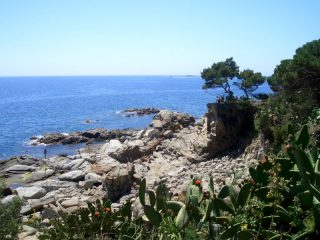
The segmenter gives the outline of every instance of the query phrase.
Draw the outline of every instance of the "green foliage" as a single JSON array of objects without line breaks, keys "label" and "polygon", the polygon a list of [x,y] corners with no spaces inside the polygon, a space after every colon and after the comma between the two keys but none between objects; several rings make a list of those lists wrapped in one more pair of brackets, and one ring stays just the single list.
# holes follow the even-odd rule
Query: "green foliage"
[{"label": "green foliage", "polygon": [[[22,202],[17,196],[12,202],[8,204],[4,204],[0,202],[0,233],[1,239],[16,239],[17,235],[20,231],[22,226],[20,218],[20,211]],[[0,199],[3,195],[3,190],[4,190],[6,186],[2,180],[0,178]]]},{"label": "green foliage", "polygon": [[[318,104],[313,91],[304,90],[295,92],[289,95],[281,94],[272,96],[266,101],[257,106],[257,111],[255,115],[255,128],[264,134],[265,138],[269,140],[275,153],[279,152],[281,149],[281,145],[287,141],[287,126],[290,121],[294,129],[299,129],[302,123],[309,123],[307,122],[313,123],[312,138],[317,138],[318,133],[320,137],[320,132],[315,121],[317,117],[317,110]],[[308,116],[312,113],[313,113],[309,119]]]},{"label": "green foliage", "polygon": [[255,72],[249,69],[248,69],[241,71],[238,77],[242,80],[240,84],[238,85],[241,90],[243,90],[247,98],[249,98],[250,94],[252,97],[252,92],[254,92],[258,87],[260,85],[265,82],[265,79],[260,72],[255,73]]},{"label": "green foliage", "polygon": [[280,65],[277,66],[272,77],[268,79],[269,84],[274,91],[280,91],[291,92],[295,91],[299,89],[312,89],[316,92],[320,90],[320,39],[307,43],[301,47],[296,50],[296,53],[293,57],[293,59],[288,59],[281,61]]},{"label": "green foliage", "polygon": [[102,202],[98,201],[94,204],[88,204],[88,209],[81,209],[78,213],[64,216],[59,220],[52,220],[53,228],[46,230],[40,239],[262,239],[318,239],[320,235],[320,165],[319,148],[310,147],[310,137],[307,125],[303,127],[297,136],[290,124],[288,130],[289,137],[285,157],[266,158],[255,167],[249,170],[251,179],[246,179],[240,186],[225,185],[217,193],[211,177],[206,186],[201,178],[193,179],[187,189],[184,202],[171,201],[165,184],[160,183],[155,192],[146,189],[146,180],[142,178],[139,190],[139,198],[144,210],[144,215],[140,218],[132,219],[131,204],[127,203],[117,212],[110,212],[110,202],[106,200]]},{"label": "green foliage", "polygon": [[220,87],[224,89],[225,93],[228,93],[227,99],[233,99],[233,93],[230,87],[230,81],[236,77],[240,82],[234,82],[244,93],[247,99],[248,98],[255,95],[253,93],[258,87],[258,86],[265,82],[265,79],[260,72],[256,73],[251,70],[247,69],[239,73],[239,68],[233,58],[227,58],[224,62],[220,62],[212,64],[211,68],[206,68],[202,70],[201,77],[205,80],[204,89]]},{"label": "green foliage", "polygon": [[205,81],[203,88],[207,89],[208,88],[212,88],[219,87],[223,88],[226,93],[232,96],[234,94],[233,93],[230,88],[230,83],[228,82],[238,75],[239,69],[239,68],[233,58],[231,57],[232,58],[228,58],[223,62],[214,63],[210,68],[206,68],[202,70],[201,76]]}]

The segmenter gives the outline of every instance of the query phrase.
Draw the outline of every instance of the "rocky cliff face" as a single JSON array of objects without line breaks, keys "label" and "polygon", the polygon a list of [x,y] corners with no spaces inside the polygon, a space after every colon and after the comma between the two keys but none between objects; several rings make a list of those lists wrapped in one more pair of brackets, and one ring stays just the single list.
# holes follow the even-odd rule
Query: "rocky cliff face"
[{"label": "rocky cliff face", "polygon": [[239,109],[235,104],[221,103],[212,103],[208,105],[208,112],[206,115],[207,121],[207,125],[208,137],[210,140],[208,143],[208,152],[211,157],[215,154],[229,149],[237,143],[242,134],[249,130],[252,124],[253,119],[252,118],[251,109],[247,108],[243,109]]}]

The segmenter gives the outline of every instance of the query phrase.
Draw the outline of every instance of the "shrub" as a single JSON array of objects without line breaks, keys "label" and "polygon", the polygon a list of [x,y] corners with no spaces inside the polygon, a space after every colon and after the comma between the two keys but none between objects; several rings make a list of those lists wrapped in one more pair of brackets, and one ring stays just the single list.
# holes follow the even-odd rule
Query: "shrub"
[{"label": "shrub", "polygon": [[[22,202],[17,196],[12,202],[8,204],[4,204],[0,202],[0,233],[1,239],[15,239],[17,238],[17,234],[19,233],[21,229],[22,224],[21,226],[20,211]],[[0,199],[3,195],[4,190],[6,186],[2,180],[0,180]]]}]

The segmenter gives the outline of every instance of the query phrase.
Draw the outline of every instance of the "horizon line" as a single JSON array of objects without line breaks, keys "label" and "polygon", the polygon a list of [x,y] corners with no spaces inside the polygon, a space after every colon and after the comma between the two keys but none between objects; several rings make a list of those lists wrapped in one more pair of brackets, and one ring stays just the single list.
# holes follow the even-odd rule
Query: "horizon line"
[{"label": "horizon line", "polygon": [[200,77],[200,74],[196,75],[198,74],[104,74],[98,75],[94,74],[90,75],[91,74],[87,74],[83,75],[0,75],[0,78],[9,77],[106,77],[129,76],[138,76],[136,77],[143,76],[174,76],[193,77]]}]

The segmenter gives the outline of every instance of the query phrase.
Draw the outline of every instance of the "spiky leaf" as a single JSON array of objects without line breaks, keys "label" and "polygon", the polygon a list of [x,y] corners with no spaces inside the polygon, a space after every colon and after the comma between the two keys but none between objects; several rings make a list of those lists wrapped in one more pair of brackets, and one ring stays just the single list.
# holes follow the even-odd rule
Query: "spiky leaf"
[{"label": "spiky leaf", "polygon": [[239,224],[236,224],[229,228],[221,234],[220,238],[223,239],[229,239],[236,235],[236,234],[240,228],[240,227],[242,223],[237,223]]},{"label": "spiky leaf", "polygon": [[241,189],[237,198],[237,205],[242,207],[245,206],[250,196],[251,184],[248,183],[244,185]]},{"label": "spiky leaf", "polygon": [[145,205],[145,201],[146,185],[146,179],[142,179],[139,187],[139,199],[142,205],[144,206]]},{"label": "spiky leaf", "polygon": [[144,207],[144,211],[146,216],[149,220],[154,226],[159,227],[162,221],[162,218],[160,214],[153,208],[151,206],[145,205]]},{"label": "spiky leaf", "polygon": [[305,149],[308,144],[309,140],[309,136],[308,129],[307,125],[304,125],[297,140],[297,144],[300,145],[301,145],[302,149]]},{"label": "spiky leaf", "polygon": [[188,216],[185,204],[180,210],[175,220],[175,223],[178,229],[182,229],[185,224],[188,220]]}]

